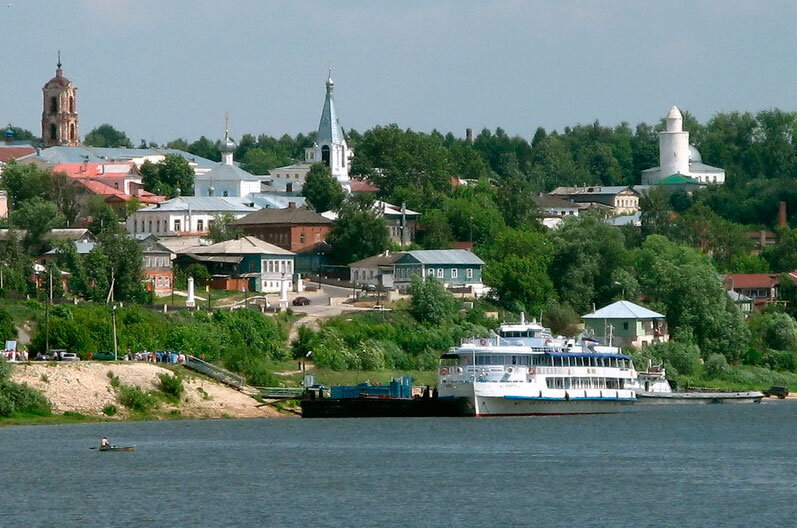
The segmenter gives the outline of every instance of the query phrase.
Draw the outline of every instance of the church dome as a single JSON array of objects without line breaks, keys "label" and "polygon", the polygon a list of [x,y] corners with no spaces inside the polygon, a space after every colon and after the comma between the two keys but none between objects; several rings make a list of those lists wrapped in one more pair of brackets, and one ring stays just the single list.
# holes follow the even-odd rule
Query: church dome
[{"label": "church dome", "polygon": [[233,153],[236,149],[236,143],[230,138],[226,135],[224,140],[221,143],[219,148],[221,153]]},{"label": "church dome", "polygon": [[702,156],[698,149],[693,145],[689,145],[689,163],[702,163]]}]

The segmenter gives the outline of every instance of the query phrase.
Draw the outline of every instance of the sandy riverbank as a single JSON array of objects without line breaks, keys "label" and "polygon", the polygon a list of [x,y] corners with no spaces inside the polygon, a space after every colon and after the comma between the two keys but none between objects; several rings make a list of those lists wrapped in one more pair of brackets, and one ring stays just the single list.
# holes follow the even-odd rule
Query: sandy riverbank
[{"label": "sandy riverbank", "polygon": [[[103,416],[103,409],[110,405],[115,405],[119,412],[113,418],[125,419],[130,413],[118,402],[116,392],[108,375],[109,370],[123,384],[137,386],[144,390],[157,390],[158,374],[174,372],[154,364],[146,363],[120,363],[80,362],[76,363],[35,363],[15,365],[12,374],[13,381],[24,383],[42,392],[51,402],[55,413],[74,412],[92,416]],[[172,411],[178,411],[182,417],[195,418],[250,418],[286,416],[271,407],[259,407],[256,400],[229,387],[201,377],[187,374],[183,381],[185,391],[178,404],[161,402],[155,414],[166,414]]]}]

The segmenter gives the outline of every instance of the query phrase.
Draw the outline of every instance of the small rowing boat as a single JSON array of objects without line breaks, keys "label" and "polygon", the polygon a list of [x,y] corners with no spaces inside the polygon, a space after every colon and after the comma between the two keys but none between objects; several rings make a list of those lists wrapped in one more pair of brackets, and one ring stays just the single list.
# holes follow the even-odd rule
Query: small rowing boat
[{"label": "small rowing boat", "polygon": [[99,451],[104,452],[131,452],[135,451],[135,446],[107,446],[98,448]]}]

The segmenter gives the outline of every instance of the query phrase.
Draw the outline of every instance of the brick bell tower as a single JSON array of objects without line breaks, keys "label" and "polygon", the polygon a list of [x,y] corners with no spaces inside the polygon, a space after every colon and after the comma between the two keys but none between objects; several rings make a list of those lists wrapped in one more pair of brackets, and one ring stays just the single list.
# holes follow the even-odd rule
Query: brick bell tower
[{"label": "brick bell tower", "polygon": [[76,95],[77,88],[73,83],[63,76],[59,50],[56,73],[54,77],[43,86],[42,138],[43,148],[62,145],[69,146],[79,145],[77,104]]}]

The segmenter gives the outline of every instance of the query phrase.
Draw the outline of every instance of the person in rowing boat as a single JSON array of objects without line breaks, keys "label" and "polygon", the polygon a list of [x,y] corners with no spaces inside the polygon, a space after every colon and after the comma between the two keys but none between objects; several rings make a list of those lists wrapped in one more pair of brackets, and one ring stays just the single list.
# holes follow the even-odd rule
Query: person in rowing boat
[{"label": "person in rowing boat", "polygon": [[108,438],[103,436],[100,442],[100,448],[102,449],[111,447],[111,445]]}]

